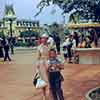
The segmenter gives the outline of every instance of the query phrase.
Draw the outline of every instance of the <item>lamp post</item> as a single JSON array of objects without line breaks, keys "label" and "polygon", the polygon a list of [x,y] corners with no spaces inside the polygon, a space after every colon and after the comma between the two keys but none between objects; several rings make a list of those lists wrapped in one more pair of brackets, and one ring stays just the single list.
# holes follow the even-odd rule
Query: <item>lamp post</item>
[{"label": "lamp post", "polygon": [[14,19],[10,18],[9,19],[10,25],[9,23],[10,27],[10,42],[11,54],[14,54],[14,48],[13,39],[13,35],[12,31],[13,33],[12,28],[13,20]]},{"label": "lamp post", "polygon": [[10,37],[12,38],[13,37],[12,30],[13,19],[9,18],[10,25],[9,23],[10,27]]}]

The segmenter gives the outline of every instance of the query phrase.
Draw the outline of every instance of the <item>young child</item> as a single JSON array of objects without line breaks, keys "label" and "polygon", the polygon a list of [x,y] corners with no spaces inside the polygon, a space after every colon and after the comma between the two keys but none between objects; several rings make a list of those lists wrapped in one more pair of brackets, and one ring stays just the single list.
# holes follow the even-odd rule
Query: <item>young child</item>
[{"label": "young child", "polygon": [[61,76],[61,72],[60,72],[63,68],[64,70],[63,64],[61,64],[61,62],[57,59],[57,55],[55,50],[53,49],[52,48],[49,52],[48,68],[48,78],[49,82],[52,95],[54,100],[64,100],[63,93],[61,86],[62,81],[64,80],[62,74]]},{"label": "young child", "polygon": [[67,61],[68,55],[68,49],[67,51],[68,42],[66,42],[68,38],[68,36],[65,36],[65,39],[62,45],[63,51],[64,60]]},{"label": "young child", "polygon": [[67,47],[65,44],[63,47],[63,53],[65,61],[67,61],[68,56],[68,52]]}]

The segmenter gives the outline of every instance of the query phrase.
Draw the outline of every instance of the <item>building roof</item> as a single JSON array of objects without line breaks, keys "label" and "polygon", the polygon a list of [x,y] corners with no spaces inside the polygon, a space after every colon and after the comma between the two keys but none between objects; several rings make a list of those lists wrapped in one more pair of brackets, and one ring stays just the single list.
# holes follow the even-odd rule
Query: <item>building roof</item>
[{"label": "building roof", "polygon": [[6,5],[5,8],[4,15],[4,19],[8,19],[11,18],[14,19],[12,18],[16,19],[16,15],[14,10],[13,5]]},{"label": "building roof", "polygon": [[18,19],[15,21],[20,22],[36,22],[34,23],[40,22],[36,20],[24,19]]},{"label": "building roof", "polygon": [[6,5],[5,8],[5,15],[9,15],[9,11],[10,12],[14,15],[15,15],[15,11],[14,10],[13,5]]}]

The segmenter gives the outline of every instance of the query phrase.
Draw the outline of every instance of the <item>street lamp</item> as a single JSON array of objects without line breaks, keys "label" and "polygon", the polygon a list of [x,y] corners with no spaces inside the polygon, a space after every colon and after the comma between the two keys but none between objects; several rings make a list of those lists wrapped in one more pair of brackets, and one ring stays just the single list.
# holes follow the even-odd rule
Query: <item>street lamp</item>
[{"label": "street lamp", "polygon": [[10,27],[10,37],[12,38],[13,37],[12,30],[13,19],[11,18],[9,18],[10,25],[9,23]]},{"label": "street lamp", "polygon": [[10,42],[11,54],[14,54],[14,50],[13,41],[13,36],[12,29],[13,19],[11,18],[8,19],[10,23],[9,26],[10,24]]}]

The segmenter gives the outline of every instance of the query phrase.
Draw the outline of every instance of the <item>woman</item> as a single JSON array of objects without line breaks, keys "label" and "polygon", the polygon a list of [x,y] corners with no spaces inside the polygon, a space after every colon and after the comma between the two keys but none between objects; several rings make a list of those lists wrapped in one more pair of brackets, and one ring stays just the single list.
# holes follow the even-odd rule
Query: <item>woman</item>
[{"label": "woman", "polygon": [[95,43],[92,45],[95,45],[97,48],[98,44],[98,36],[95,29],[89,29],[90,32],[91,42]]},{"label": "woman", "polygon": [[69,35],[69,36],[66,41],[67,45],[68,57],[68,63],[73,63],[71,62],[72,54],[72,50],[71,49],[73,45],[72,40],[72,35]]},{"label": "woman", "polygon": [[76,47],[78,47],[79,41],[79,37],[77,32],[74,32],[74,36],[73,36],[76,42]]},{"label": "woman", "polygon": [[86,44],[85,48],[91,48],[91,37],[90,36],[86,36]]},{"label": "woman", "polygon": [[84,40],[80,41],[79,45],[78,43],[78,48],[85,48],[86,44],[86,39],[82,39]]},{"label": "woman", "polygon": [[0,42],[0,58],[3,58],[4,56],[3,51],[3,47],[1,41]]},{"label": "woman", "polygon": [[[47,83],[48,83],[47,69],[47,65],[48,53],[47,40],[47,36],[46,35],[42,35],[41,39],[41,43],[38,47],[37,54],[38,55],[37,58],[38,64],[37,62],[37,67],[41,74],[43,80]],[[47,100],[46,89],[47,91],[47,86],[44,86],[42,89],[43,96],[43,100]]]}]

